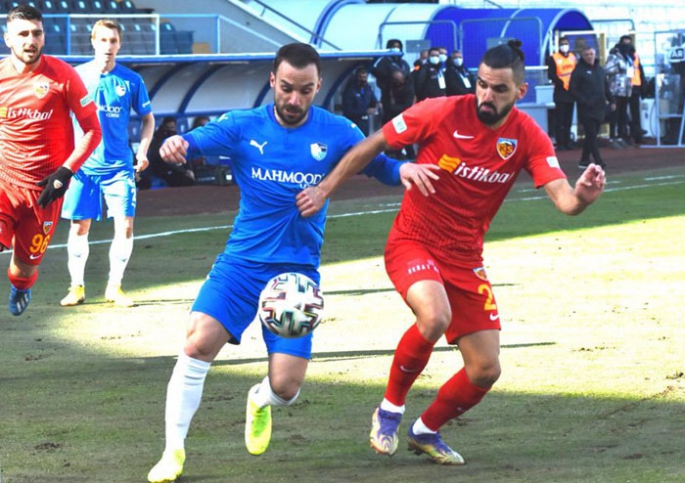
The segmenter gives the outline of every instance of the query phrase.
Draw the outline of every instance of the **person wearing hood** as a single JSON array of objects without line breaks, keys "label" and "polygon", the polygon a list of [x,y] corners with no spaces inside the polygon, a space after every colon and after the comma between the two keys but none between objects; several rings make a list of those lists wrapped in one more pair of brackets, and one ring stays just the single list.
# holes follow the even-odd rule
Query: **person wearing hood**
[{"label": "person wearing hood", "polygon": [[640,109],[642,93],[645,83],[645,78],[644,69],[635,48],[631,35],[623,35],[620,39],[620,44],[628,46],[627,51],[629,57],[633,63],[633,70],[631,80],[632,89],[629,101],[630,125],[630,136],[635,144],[642,144],[643,130],[642,131]]},{"label": "person wearing hood", "polygon": [[629,103],[632,93],[632,78],[634,74],[634,68],[633,54],[631,51],[632,46],[626,43],[620,42],[611,50],[604,68],[608,77],[611,94],[615,100],[616,108],[616,113],[617,135],[626,145],[632,145],[628,132],[628,119],[627,112]]},{"label": "person wearing hood", "polygon": [[569,84],[569,91],[577,103],[578,109],[578,118],[583,127],[585,138],[579,168],[586,169],[590,164],[590,155],[594,159],[594,163],[603,168],[605,167],[599,151],[597,137],[600,125],[604,121],[606,109],[611,99],[611,95],[607,82],[605,70],[599,65],[594,48],[586,46],[581,53],[581,58],[571,76]]},{"label": "person wearing hood", "polygon": [[559,40],[559,47],[558,51],[549,57],[547,62],[548,72],[548,77],[552,82],[554,86],[553,100],[555,105],[554,114],[554,132],[557,151],[572,149],[570,133],[571,127],[573,120],[574,98],[569,91],[569,86],[571,75],[576,66],[578,60],[575,54],[570,51],[570,43],[568,37],[561,37]]},{"label": "person wearing hood", "polygon": [[440,47],[432,47],[429,49],[428,60],[419,70],[415,88],[417,99],[419,101],[429,98],[442,97],[447,95],[444,67],[446,60],[446,54],[441,54]]},{"label": "person wearing hood", "polygon": [[410,74],[412,69],[408,63],[403,58],[403,45],[401,41],[397,39],[389,39],[386,44],[386,48],[394,53],[394,55],[381,58],[373,67],[370,72],[376,80],[376,84],[381,92],[381,104],[385,105],[391,90],[393,81],[393,72],[398,71],[403,72],[405,76],[411,80]]}]

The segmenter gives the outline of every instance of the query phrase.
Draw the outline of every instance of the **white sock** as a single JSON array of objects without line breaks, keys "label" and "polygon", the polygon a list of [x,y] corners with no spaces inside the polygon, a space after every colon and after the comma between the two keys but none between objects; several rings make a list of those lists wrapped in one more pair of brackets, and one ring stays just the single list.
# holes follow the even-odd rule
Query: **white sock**
[{"label": "white sock", "polygon": [[70,276],[72,286],[84,285],[84,278],[85,268],[89,253],[88,232],[84,235],[78,235],[74,232],[70,230],[67,243],[68,261],[68,269]]},{"label": "white sock", "polygon": [[261,408],[262,408],[268,405],[277,406],[289,406],[293,404],[300,394],[300,389],[292,399],[288,400],[283,399],[273,392],[272,388],[271,388],[268,376],[266,376],[263,380],[257,393],[253,396],[252,400]]},{"label": "white sock", "polygon": [[405,405],[399,406],[395,405],[384,398],[379,407],[385,411],[388,411],[396,413],[404,414],[405,410]]},{"label": "white sock", "polygon": [[120,285],[123,278],[124,272],[129,261],[133,248],[133,236],[127,238],[124,236],[115,236],[110,247],[109,256],[110,268],[108,285]]},{"label": "white sock", "polygon": [[182,353],[179,357],[168,384],[165,414],[166,449],[171,451],[184,448],[184,441],[187,435],[190,423],[200,404],[203,390],[204,381],[211,365],[210,363],[191,358]]},{"label": "white sock", "polygon": [[413,427],[413,432],[418,435],[421,434],[436,434],[436,431],[434,431],[428,428],[424,423],[420,417],[414,422]]}]

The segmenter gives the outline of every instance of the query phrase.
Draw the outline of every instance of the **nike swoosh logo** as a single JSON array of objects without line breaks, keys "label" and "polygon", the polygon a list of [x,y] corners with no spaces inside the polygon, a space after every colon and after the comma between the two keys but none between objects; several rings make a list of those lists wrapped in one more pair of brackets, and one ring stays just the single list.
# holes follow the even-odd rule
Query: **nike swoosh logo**
[{"label": "nike swoosh logo", "polygon": [[467,135],[463,135],[458,133],[458,130],[455,130],[453,134],[453,137],[457,139],[473,139],[474,137],[475,136]]},{"label": "nike swoosh logo", "polygon": [[489,317],[491,321],[495,321],[499,319],[499,314],[491,313],[490,312]]},{"label": "nike swoosh logo", "polygon": [[41,258],[42,256],[42,254],[37,254],[39,255],[33,254],[32,254],[28,257],[32,260],[35,260]]}]

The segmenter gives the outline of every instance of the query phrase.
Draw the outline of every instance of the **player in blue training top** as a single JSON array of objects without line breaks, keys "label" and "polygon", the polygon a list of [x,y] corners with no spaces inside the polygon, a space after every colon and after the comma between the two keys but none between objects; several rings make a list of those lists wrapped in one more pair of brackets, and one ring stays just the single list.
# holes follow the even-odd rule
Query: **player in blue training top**
[{"label": "player in blue training top", "polygon": [[[161,459],[147,475],[150,483],[175,481],[182,474],[185,458],[184,443],[191,420],[200,403],[204,382],[212,361],[226,343],[239,344],[244,330],[255,319],[260,292],[271,277],[284,272],[300,272],[319,283],[320,277],[318,270],[325,223],[325,209],[311,219],[300,216],[294,198],[305,187],[315,185],[328,173],[347,151],[364,137],[360,130],[348,120],[311,105],[321,85],[321,61],[315,49],[306,44],[296,43],[282,46],[276,56],[269,83],[274,90],[274,103],[250,110],[230,112],[201,128],[168,139],[159,151],[166,161],[181,163],[194,154],[231,156],[234,176],[241,190],[240,210],[224,252],[218,256],[192,308],[184,346],[168,383],[165,418],[166,447]],[[260,455],[267,449],[271,435],[271,406],[288,406],[296,400],[305,376],[312,349],[312,334],[296,339],[282,339],[261,327],[269,358],[268,376],[249,390],[244,443],[251,454]],[[377,157],[365,172],[388,184],[411,186],[415,183],[423,192],[431,172],[420,166]]]},{"label": "player in blue training top", "polygon": [[[97,106],[99,118],[103,133],[103,140],[72,179],[64,201],[62,217],[71,220],[68,242],[68,266],[71,282],[68,293],[60,302],[63,307],[81,304],[85,299],[84,276],[86,262],[89,254],[88,234],[93,219],[101,220],[103,211],[102,196],[107,204],[107,216],[114,219],[114,236],[109,253],[110,270],[105,295],[106,300],[127,308],[135,303],[121,291],[121,282],[133,248],[133,229],[136,201],[135,171],[142,171],[148,167],[147,151],[154,131],[154,117],[151,111],[151,103],[142,77],[135,72],[116,63],[116,56],[121,46],[122,28],[115,20],[99,20],[93,25],[91,39],[94,50],[94,60],[76,67]],[[132,109],[142,118],[140,142],[136,155],[137,162],[134,167],[128,133],[130,114]]]}]

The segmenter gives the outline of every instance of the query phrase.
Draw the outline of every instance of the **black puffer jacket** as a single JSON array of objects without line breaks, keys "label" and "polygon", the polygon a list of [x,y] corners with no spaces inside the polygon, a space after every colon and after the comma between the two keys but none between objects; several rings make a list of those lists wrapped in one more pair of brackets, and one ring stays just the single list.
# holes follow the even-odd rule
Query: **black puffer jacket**
[{"label": "black puffer jacket", "polygon": [[579,119],[589,118],[594,119],[600,122],[604,121],[607,109],[607,105],[611,102],[611,96],[604,69],[600,66],[598,60],[595,61],[594,65],[590,65],[581,58],[571,77],[569,90],[577,102]]}]

